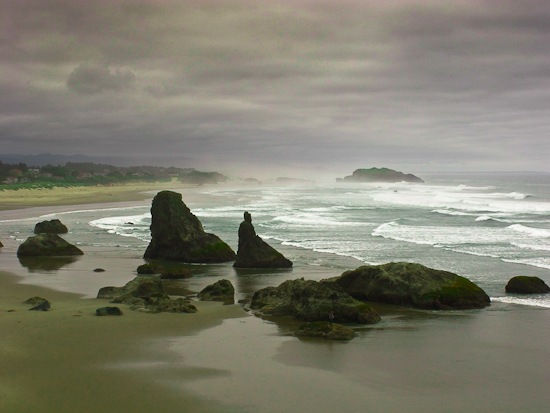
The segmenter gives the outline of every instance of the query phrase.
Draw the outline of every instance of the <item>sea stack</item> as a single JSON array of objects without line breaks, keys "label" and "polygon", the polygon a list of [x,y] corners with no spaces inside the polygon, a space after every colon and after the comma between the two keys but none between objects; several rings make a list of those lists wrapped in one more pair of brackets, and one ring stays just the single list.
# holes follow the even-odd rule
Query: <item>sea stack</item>
[{"label": "sea stack", "polygon": [[244,212],[244,220],[240,225],[238,232],[239,239],[237,256],[234,265],[235,268],[290,268],[294,264],[260,238],[256,233],[252,221],[251,213]]},{"label": "sea stack", "polygon": [[151,209],[152,221],[150,226],[152,239],[144,254],[144,258],[153,259],[161,259],[194,263],[217,263],[235,260],[235,253],[228,245],[215,235],[205,232],[199,220],[182,201],[182,194],[171,191],[161,191],[154,197]]}]

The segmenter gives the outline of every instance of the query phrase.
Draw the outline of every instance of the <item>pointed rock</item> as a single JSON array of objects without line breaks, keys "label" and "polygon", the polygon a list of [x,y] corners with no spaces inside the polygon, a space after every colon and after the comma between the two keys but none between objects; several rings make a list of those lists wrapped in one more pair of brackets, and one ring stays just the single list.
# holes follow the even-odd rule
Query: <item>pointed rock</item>
[{"label": "pointed rock", "polygon": [[292,267],[293,263],[265,242],[256,233],[252,221],[251,214],[244,212],[244,220],[240,225],[238,233],[239,239],[237,257],[233,267],[237,268],[288,268]]},{"label": "pointed rock", "polygon": [[58,219],[52,219],[54,220],[44,221],[40,222],[35,225],[34,232],[35,234],[46,233],[64,234],[68,232],[68,228]]},{"label": "pointed rock", "polygon": [[172,191],[160,191],[153,200],[151,209],[152,221],[150,228],[152,238],[143,258],[156,258],[193,263],[215,263],[231,261],[235,259],[235,253],[228,245],[215,235],[205,232],[199,220],[182,201],[182,195]]}]

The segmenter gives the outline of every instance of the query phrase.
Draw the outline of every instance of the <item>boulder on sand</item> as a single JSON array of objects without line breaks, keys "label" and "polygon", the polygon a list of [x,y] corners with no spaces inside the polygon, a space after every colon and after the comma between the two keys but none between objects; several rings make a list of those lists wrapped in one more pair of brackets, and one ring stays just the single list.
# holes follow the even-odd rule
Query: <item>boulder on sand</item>
[{"label": "boulder on sand", "polygon": [[151,210],[152,218],[151,227],[151,241],[144,254],[144,258],[154,259],[158,258],[167,260],[180,261],[191,263],[217,263],[235,260],[235,253],[229,246],[214,234],[206,233],[198,219],[183,202],[181,194],[171,191],[161,191],[154,197]]},{"label": "boulder on sand", "polygon": [[287,280],[277,287],[269,287],[256,291],[252,297],[250,308],[257,310],[266,315],[281,316],[291,316],[296,319],[307,321],[327,321],[332,312],[334,322],[350,322],[364,324],[374,324],[380,321],[379,315],[366,304],[355,299],[346,293],[333,289],[329,284],[301,278],[296,280]]},{"label": "boulder on sand", "polygon": [[517,276],[510,279],[505,288],[507,293],[530,294],[542,294],[550,292],[550,287],[541,279],[537,277],[531,276]]},{"label": "boulder on sand", "polygon": [[251,214],[244,212],[244,220],[240,225],[238,232],[239,239],[238,246],[238,250],[236,260],[233,266],[236,268],[290,268],[294,264],[260,238],[256,233],[253,225]]},{"label": "boulder on sand", "polygon": [[235,289],[229,280],[222,279],[218,281],[213,284],[206,287],[197,294],[198,298],[205,301],[219,301],[234,300]]},{"label": "boulder on sand", "polygon": [[111,299],[111,303],[123,303],[129,305],[130,309],[139,311],[152,313],[167,312],[192,313],[198,312],[196,307],[187,300],[180,298],[172,300],[166,293],[162,284],[162,280],[158,277],[138,276],[122,287],[104,287],[99,290],[97,298],[102,298]]},{"label": "boulder on sand", "polygon": [[419,264],[399,262],[381,265],[363,266],[351,271],[346,271],[341,276],[321,282],[333,283],[356,299],[377,302],[428,309],[468,309],[483,308],[490,305],[490,299],[482,289],[467,279],[453,273],[429,268]]},{"label": "boulder on sand", "polygon": [[42,233],[35,236],[30,237],[20,245],[17,251],[17,256],[21,257],[30,256],[70,256],[83,255],[83,252],[77,247],[55,234],[51,233]]},{"label": "boulder on sand", "polygon": [[48,221],[48,220],[40,222],[35,225],[34,232],[35,234],[46,233],[64,234],[68,232],[67,227],[58,219],[54,219]]}]

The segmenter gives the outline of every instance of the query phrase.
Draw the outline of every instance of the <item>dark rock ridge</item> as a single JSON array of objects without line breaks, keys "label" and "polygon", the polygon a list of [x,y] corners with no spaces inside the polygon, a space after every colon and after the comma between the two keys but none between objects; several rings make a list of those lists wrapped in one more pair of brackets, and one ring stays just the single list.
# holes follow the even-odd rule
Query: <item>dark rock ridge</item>
[{"label": "dark rock ridge", "polygon": [[0,247],[1,249],[4,245],[3,246],[2,242],[0,242]]},{"label": "dark rock ridge", "polygon": [[291,316],[298,320],[311,321],[329,321],[329,313],[333,313],[335,322],[351,322],[363,324],[373,324],[380,321],[379,315],[366,304],[355,299],[346,293],[333,289],[328,283],[301,279],[286,281],[277,287],[269,287],[256,291],[253,296],[250,305],[251,309],[258,310],[265,315],[282,316]]},{"label": "dark rock ridge", "polygon": [[352,182],[392,182],[390,183],[399,182],[408,182],[423,183],[424,181],[420,178],[412,174],[405,174],[401,172],[386,168],[372,168],[368,169],[358,169],[354,171],[352,175],[337,180],[337,181]]},{"label": "dark rock ridge", "polygon": [[213,284],[206,287],[196,295],[202,300],[207,301],[221,301],[234,300],[235,289],[229,280],[222,279],[218,281]]},{"label": "dark rock ridge", "polygon": [[347,341],[353,339],[356,335],[353,329],[339,324],[326,321],[318,321],[316,322],[310,322],[305,324],[298,329],[295,334],[297,337],[304,338],[320,338],[332,340]]},{"label": "dark rock ridge", "polygon": [[30,237],[20,245],[17,251],[17,256],[21,257],[26,256],[70,256],[83,255],[83,252],[77,247],[55,234],[49,233],[42,233],[35,236]]},{"label": "dark rock ridge", "polygon": [[490,299],[482,289],[467,279],[450,272],[432,269],[419,264],[399,262],[375,266],[363,266],[351,271],[344,272],[341,276],[329,280],[321,281],[334,284],[356,299],[377,302],[428,309],[468,309],[483,308],[490,305]]},{"label": "dark rock ridge", "polygon": [[183,202],[181,194],[170,191],[160,191],[153,200],[151,211],[152,216],[151,231],[152,239],[144,254],[144,258],[157,258],[194,263],[215,263],[231,261],[235,259],[235,253],[230,247],[214,234],[206,233],[198,219]]},{"label": "dark rock ridge", "polygon": [[68,232],[67,227],[58,219],[52,219],[54,220],[44,221],[40,222],[35,225],[34,232],[36,234],[45,233],[64,234]]},{"label": "dark rock ridge", "polygon": [[505,288],[507,293],[530,294],[542,294],[550,292],[550,287],[541,279],[537,277],[525,276],[517,276],[510,279]]},{"label": "dark rock ridge", "polygon": [[264,241],[256,233],[252,221],[251,213],[244,212],[244,220],[240,225],[238,232],[239,239],[238,244],[238,250],[236,260],[233,266],[236,268],[288,268],[292,267],[293,263]]},{"label": "dark rock ridge", "polygon": [[110,303],[123,303],[129,305],[130,309],[139,311],[152,313],[167,312],[192,313],[198,312],[196,307],[187,300],[180,298],[172,300],[165,292],[161,279],[157,277],[152,277],[140,276],[135,278],[122,287],[104,287],[99,290],[97,298],[111,299]]}]

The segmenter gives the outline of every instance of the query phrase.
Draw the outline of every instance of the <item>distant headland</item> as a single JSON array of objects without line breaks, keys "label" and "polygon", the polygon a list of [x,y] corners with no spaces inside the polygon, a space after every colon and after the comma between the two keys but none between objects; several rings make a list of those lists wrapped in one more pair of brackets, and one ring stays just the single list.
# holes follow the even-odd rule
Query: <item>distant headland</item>
[{"label": "distant headland", "polygon": [[354,171],[352,175],[341,178],[337,178],[337,182],[408,182],[424,183],[424,181],[420,178],[412,174],[407,174],[387,168],[378,168],[374,167],[369,169],[358,169]]}]

